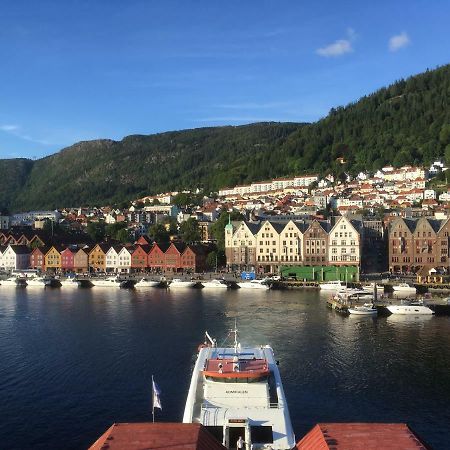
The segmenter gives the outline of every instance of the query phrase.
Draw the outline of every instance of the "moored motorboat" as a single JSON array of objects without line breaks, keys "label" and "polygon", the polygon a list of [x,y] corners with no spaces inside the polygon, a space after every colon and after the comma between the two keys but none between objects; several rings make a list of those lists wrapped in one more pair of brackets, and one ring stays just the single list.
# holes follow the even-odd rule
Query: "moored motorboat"
[{"label": "moored motorboat", "polygon": [[59,281],[61,285],[61,287],[68,288],[66,287],[72,288],[70,287],[78,288],[80,285],[79,280],[75,278],[67,278],[65,279],[60,279]]},{"label": "moored motorboat", "polygon": [[370,304],[363,304],[365,305],[357,306],[353,306],[348,308],[348,312],[353,315],[377,315],[378,311],[376,307],[374,305]]},{"label": "moored motorboat", "polygon": [[421,302],[402,302],[402,304],[396,305],[389,305],[386,307],[392,314],[407,315],[431,315],[435,312],[427,306]]},{"label": "moored motorboat", "polygon": [[203,287],[203,288],[210,289],[228,289],[229,287],[224,280],[214,279],[213,279],[209,281],[202,281],[201,283]]},{"label": "moored motorboat", "polygon": [[10,277],[0,281],[0,285],[6,287],[25,287],[27,284],[24,277],[21,277],[13,276],[11,277]]},{"label": "moored motorboat", "polygon": [[400,284],[392,286],[394,293],[405,293],[409,294],[416,293],[416,288],[406,283],[400,283]]},{"label": "moored motorboat", "polygon": [[185,281],[181,279],[175,278],[170,282],[171,283],[167,286],[170,288],[190,288],[194,286],[198,283],[195,281]]},{"label": "moored motorboat", "polygon": [[[363,285],[362,288],[365,291],[373,293],[374,291],[375,283],[371,283],[367,285]],[[378,292],[383,293],[384,291],[384,285],[380,284],[376,284],[377,293]]]},{"label": "moored motorboat", "polygon": [[141,278],[138,282],[134,284],[134,287],[137,288],[142,288],[155,287],[159,285],[160,285],[160,281],[156,281],[145,278]]},{"label": "moored motorboat", "polygon": [[216,341],[208,337],[210,345],[201,345],[193,372],[183,418],[183,423],[202,423],[227,449],[236,448],[236,442],[241,437],[245,443],[245,449],[268,449],[291,450],[295,445],[295,439],[280,375],[271,346],[241,347],[237,340],[237,327],[230,332],[234,334],[234,346],[217,348]]},{"label": "moored motorboat", "polygon": [[94,287],[109,287],[118,288],[122,287],[124,281],[120,280],[121,279],[117,276],[112,276],[114,277],[100,278],[91,278],[90,281]]},{"label": "moored motorboat", "polygon": [[338,291],[342,290],[346,288],[346,284],[344,282],[337,280],[331,280],[333,281],[323,282],[325,283],[320,283],[319,286],[321,290],[333,290]]},{"label": "moored motorboat", "polygon": [[26,283],[27,287],[46,287],[51,285],[51,280],[43,277],[27,277],[26,279]]},{"label": "moored motorboat", "polygon": [[270,289],[270,285],[264,280],[251,280],[249,281],[245,281],[237,283],[237,284],[240,288],[247,289],[257,289],[266,290]]}]

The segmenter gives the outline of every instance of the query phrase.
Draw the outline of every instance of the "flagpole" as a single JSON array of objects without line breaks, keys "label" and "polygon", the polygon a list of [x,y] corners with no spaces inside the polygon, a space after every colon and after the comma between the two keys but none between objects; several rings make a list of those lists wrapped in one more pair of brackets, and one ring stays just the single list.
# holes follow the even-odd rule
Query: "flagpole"
[{"label": "flagpole", "polygon": [[153,424],[155,422],[154,417],[154,394],[155,396],[154,391],[154,383],[153,374],[152,376],[152,420]]}]

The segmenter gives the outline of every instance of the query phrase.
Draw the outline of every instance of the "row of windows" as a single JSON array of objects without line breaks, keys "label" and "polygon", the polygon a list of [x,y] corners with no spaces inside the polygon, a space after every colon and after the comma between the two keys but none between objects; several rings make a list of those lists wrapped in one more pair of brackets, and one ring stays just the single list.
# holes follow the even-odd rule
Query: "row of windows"
[{"label": "row of windows", "polygon": [[[262,255],[261,257],[259,254],[257,260],[260,261],[272,261],[276,262],[278,261],[278,257],[277,255],[271,256],[273,255]],[[296,256],[292,256],[292,255],[288,257],[289,256],[284,257],[283,254],[280,258],[280,261],[287,261],[285,262],[292,261],[300,261],[300,257]]]},{"label": "row of windows", "polygon": [[[338,249],[337,248],[333,248],[331,249],[333,254],[334,254],[338,253]],[[350,250],[350,253],[354,254],[355,252],[356,254],[356,250],[353,246]],[[345,248],[341,248],[341,253],[343,254],[347,252],[347,249]]]},{"label": "row of windows", "polygon": [[349,237],[351,238],[352,236],[352,232],[347,233],[346,231],[345,233],[339,232],[341,233],[335,232],[334,235],[336,238],[339,237],[341,238],[344,237],[346,238]]}]

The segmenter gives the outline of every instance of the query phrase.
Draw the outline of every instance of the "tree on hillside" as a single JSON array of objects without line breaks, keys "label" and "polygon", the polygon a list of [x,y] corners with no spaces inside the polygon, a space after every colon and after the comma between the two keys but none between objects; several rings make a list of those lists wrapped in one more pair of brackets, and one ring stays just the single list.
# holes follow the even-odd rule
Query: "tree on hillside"
[{"label": "tree on hillside", "polygon": [[[126,230],[127,226],[126,222],[117,222],[115,223],[106,225],[105,228],[105,235],[112,239],[119,240],[118,235],[122,230]],[[123,232],[121,235],[123,236]]]},{"label": "tree on hillside", "polygon": [[87,226],[86,231],[90,238],[96,243],[103,241],[105,236],[105,223],[103,222],[89,222]]},{"label": "tree on hillside", "polygon": [[180,233],[182,238],[184,242],[189,243],[197,242],[201,240],[201,237],[198,222],[195,218],[190,218],[180,224]]},{"label": "tree on hillside", "polygon": [[148,231],[148,234],[155,242],[160,243],[166,243],[170,241],[170,236],[164,225],[160,223],[158,223],[151,226]]}]

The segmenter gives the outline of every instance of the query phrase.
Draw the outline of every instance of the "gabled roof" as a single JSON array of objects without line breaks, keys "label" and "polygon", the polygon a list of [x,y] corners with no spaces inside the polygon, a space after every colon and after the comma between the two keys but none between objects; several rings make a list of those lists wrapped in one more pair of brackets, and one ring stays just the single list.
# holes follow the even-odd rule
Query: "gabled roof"
[{"label": "gabled roof", "polygon": [[364,449],[403,450],[411,450],[415,449],[425,450],[430,448],[405,424],[363,423],[319,423],[301,439],[297,444],[296,449],[301,450],[360,450]]},{"label": "gabled roof", "polygon": [[226,450],[224,446],[217,441],[209,432],[206,428],[199,424],[175,423],[119,423],[111,426],[90,448],[90,450],[97,450],[109,448],[107,450],[141,450],[145,449],[152,450]]},{"label": "gabled roof", "polygon": [[259,232],[260,229],[262,224],[261,223],[245,222],[246,225],[249,229],[252,234],[255,235]]},{"label": "gabled roof", "polygon": [[437,233],[441,227],[441,226],[443,222],[442,220],[431,219],[427,219],[429,223],[433,230]]},{"label": "gabled roof", "polygon": [[149,253],[152,247],[150,244],[137,244],[133,249],[133,253],[139,250],[143,250],[147,255]]},{"label": "gabled roof", "polygon": [[417,221],[412,219],[403,219],[406,225],[410,231],[412,233],[413,233],[416,227]]},{"label": "gabled roof", "polygon": [[185,243],[181,242],[172,242],[172,246],[176,248],[176,249],[181,255],[184,252],[187,247],[187,245]]},{"label": "gabled roof", "polygon": [[318,220],[317,221],[322,228],[326,233],[328,233],[330,232],[332,227],[330,223],[326,221]]},{"label": "gabled roof", "polygon": [[30,253],[30,249],[25,245],[10,245],[11,249],[17,254],[28,254]]},{"label": "gabled roof", "polygon": [[168,242],[162,243],[160,243],[154,242],[152,249],[156,247],[157,247],[164,253],[166,252],[169,247],[170,247],[171,243],[166,243]]},{"label": "gabled roof", "polygon": [[31,253],[40,252],[44,255],[49,251],[50,247],[51,246],[45,245],[44,246],[40,246],[35,248],[31,251]]}]

